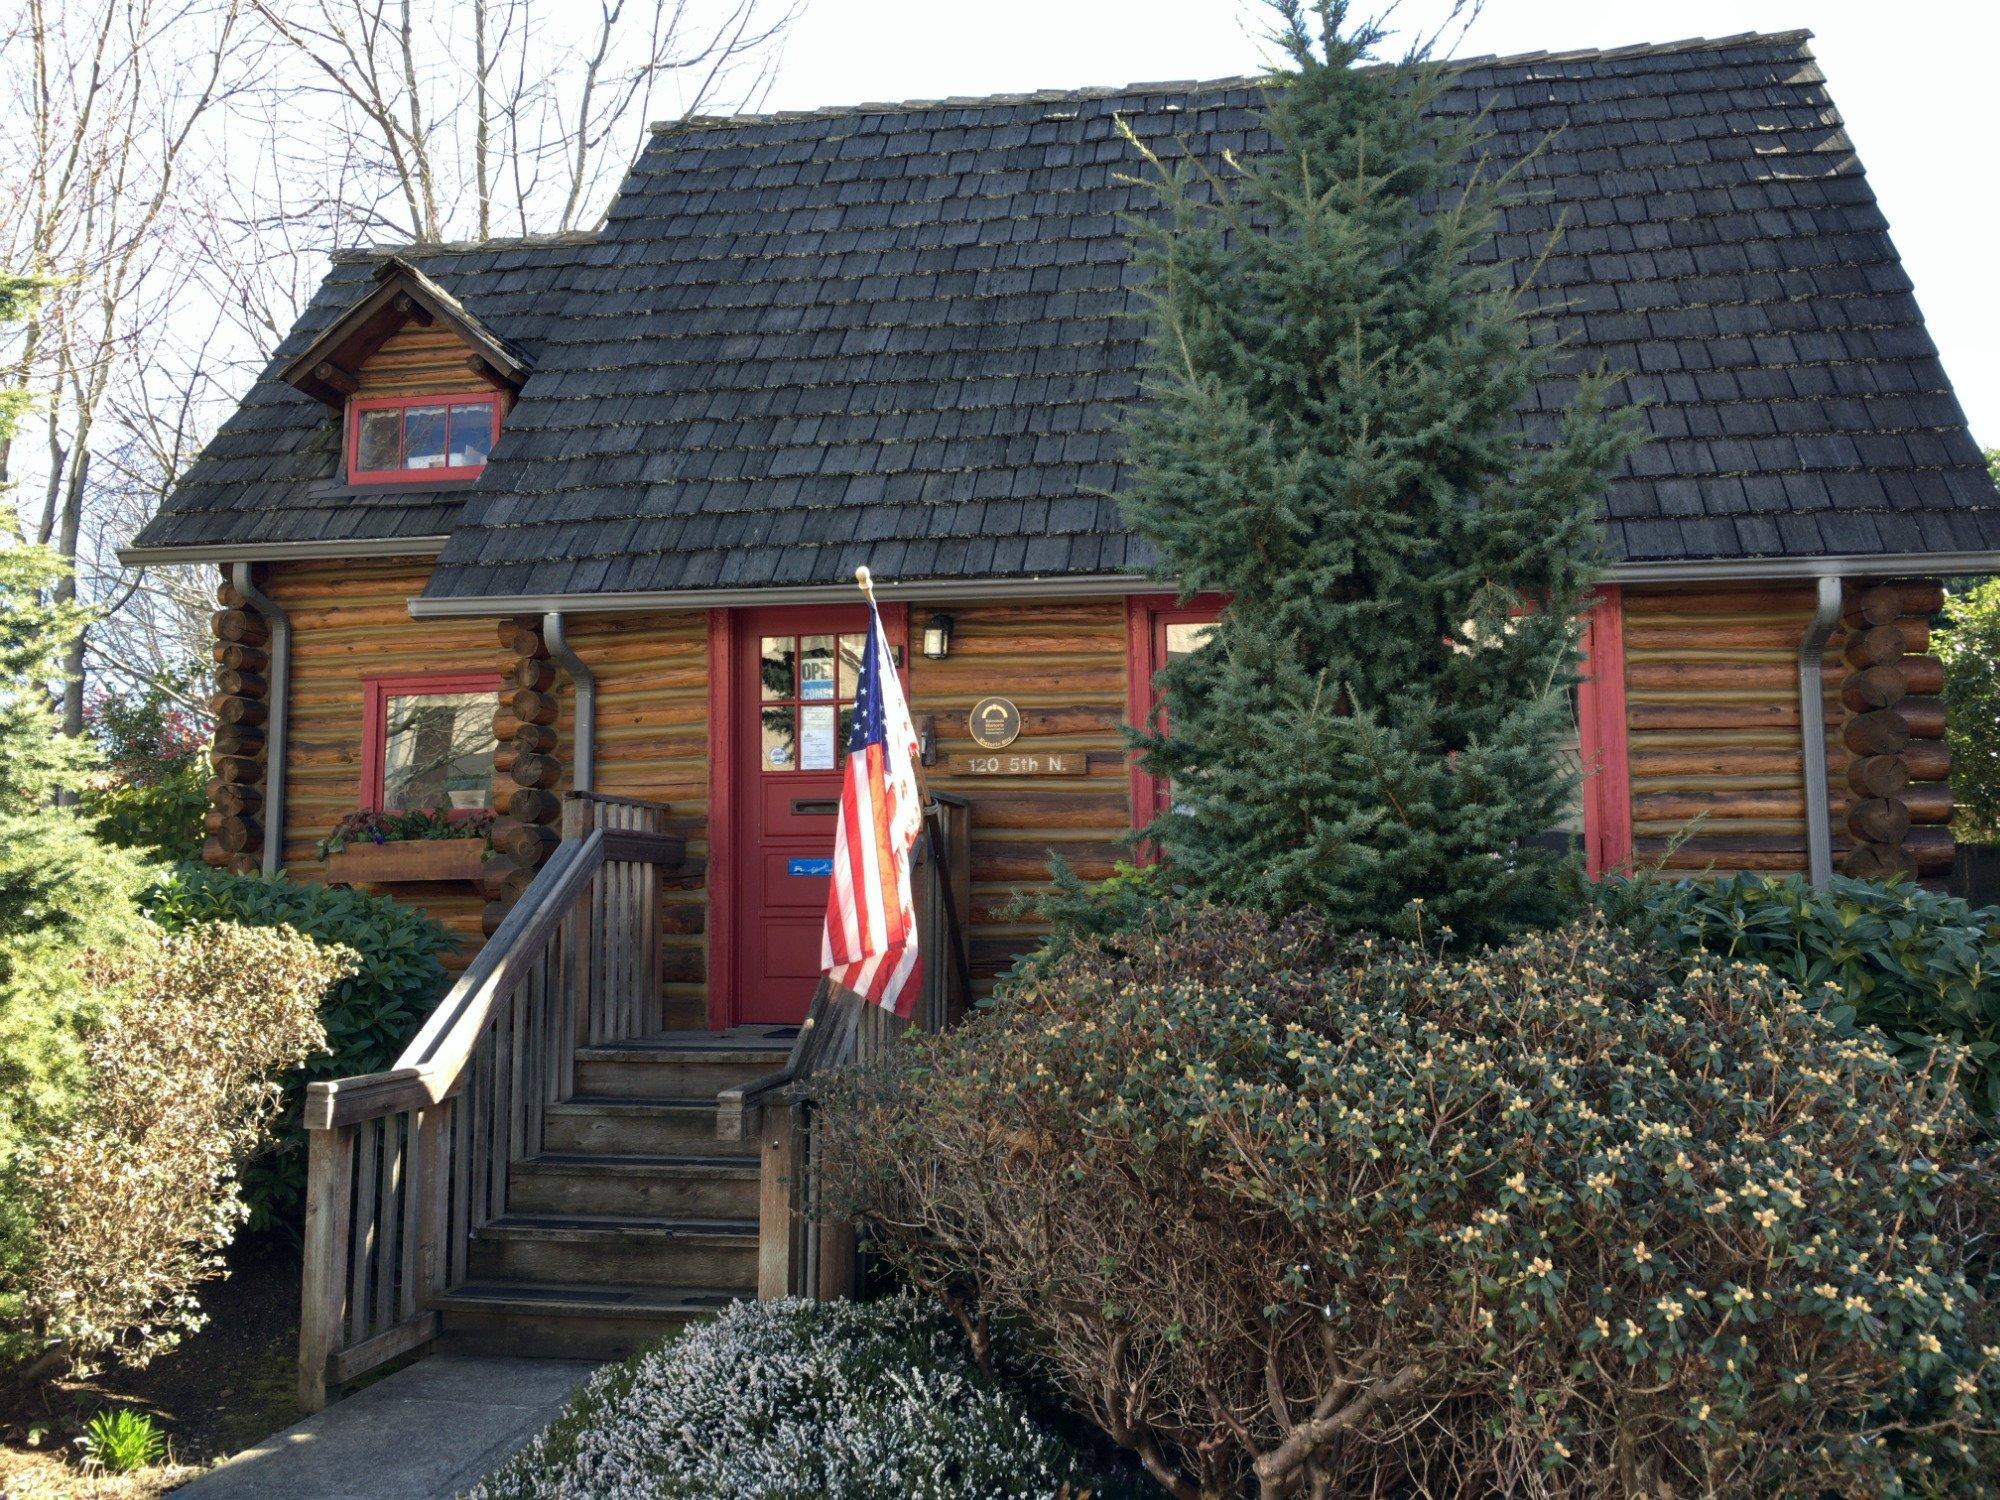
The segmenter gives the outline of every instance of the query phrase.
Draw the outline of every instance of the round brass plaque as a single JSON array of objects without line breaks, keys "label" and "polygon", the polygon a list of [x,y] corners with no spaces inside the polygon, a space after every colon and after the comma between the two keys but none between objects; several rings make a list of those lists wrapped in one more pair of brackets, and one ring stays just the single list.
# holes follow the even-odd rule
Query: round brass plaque
[{"label": "round brass plaque", "polygon": [[976,744],[985,749],[996,750],[1009,746],[1018,738],[1021,728],[1019,709],[1009,700],[999,697],[988,697],[975,704],[968,717],[969,732]]}]

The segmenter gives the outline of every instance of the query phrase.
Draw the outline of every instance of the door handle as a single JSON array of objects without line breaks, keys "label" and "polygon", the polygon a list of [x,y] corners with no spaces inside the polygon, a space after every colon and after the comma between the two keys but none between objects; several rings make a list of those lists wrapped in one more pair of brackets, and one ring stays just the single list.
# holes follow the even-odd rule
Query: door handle
[{"label": "door handle", "polygon": [[839,805],[837,799],[794,799],[791,803],[791,812],[795,815],[837,815]]}]

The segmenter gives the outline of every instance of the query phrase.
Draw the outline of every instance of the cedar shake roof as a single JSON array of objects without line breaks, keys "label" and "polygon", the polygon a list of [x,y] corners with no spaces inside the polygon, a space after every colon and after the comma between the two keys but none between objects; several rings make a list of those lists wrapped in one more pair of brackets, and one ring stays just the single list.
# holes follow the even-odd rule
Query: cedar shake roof
[{"label": "cedar shake roof", "polygon": [[[1262,151],[1255,79],[890,105],[711,121],[654,134],[595,242],[402,253],[535,362],[483,476],[461,494],[339,496],[334,430],[324,411],[266,376],[138,541],[149,546],[450,533],[426,597],[448,599],[835,584],[862,562],[894,581],[1135,573],[1153,561],[1101,493],[1121,483],[1116,414],[1138,391],[1143,326],[1120,214],[1147,208],[1151,195],[1118,180],[1137,166],[1114,115],[1167,155],[1177,139],[1205,158]],[[1602,364],[1621,372],[1654,437],[1629,459],[1605,502],[1610,554],[1629,563],[2000,550],[2000,506],[1804,32],[1459,63],[1444,109],[1487,112],[1495,168],[1534,152],[1489,252],[1516,279],[1563,226],[1527,300],[1568,347],[1520,415],[1531,436],[1549,432],[1571,386],[1561,371]],[[279,367],[371,285],[374,261],[341,261],[278,357]]]}]

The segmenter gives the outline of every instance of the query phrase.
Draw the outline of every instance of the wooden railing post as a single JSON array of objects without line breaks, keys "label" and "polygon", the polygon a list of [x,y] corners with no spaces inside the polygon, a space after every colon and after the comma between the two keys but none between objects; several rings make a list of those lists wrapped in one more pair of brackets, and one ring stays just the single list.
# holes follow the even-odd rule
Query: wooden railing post
[{"label": "wooden railing post", "polygon": [[793,1110],[776,1103],[761,1111],[757,1295],[760,1300],[775,1300],[794,1294],[797,1289],[793,1252],[792,1226],[796,1189]]},{"label": "wooden railing post", "polygon": [[327,1405],[329,1363],[345,1344],[346,1295],[355,1131],[350,1126],[308,1130],[308,1184],[303,1247],[299,1406],[309,1414]]},{"label": "wooden railing post", "polygon": [[449,1148],[453,1102],[449,1100],[421,1111],[417,1126],[417,1190],[422,1196],[418,1225],[417,1268],[419,1309],[429,1309],[447,1288],[449,1263],[447,1242],[450,1212]]}]

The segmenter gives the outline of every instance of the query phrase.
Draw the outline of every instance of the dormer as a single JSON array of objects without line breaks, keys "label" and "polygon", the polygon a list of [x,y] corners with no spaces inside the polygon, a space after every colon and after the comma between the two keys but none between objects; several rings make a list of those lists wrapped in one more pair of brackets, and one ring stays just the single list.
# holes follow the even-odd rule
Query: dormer
[{"label": "dormer", "polygon": [[504,416],[531,369],[527,356],[486,326],[437,283],[412,264],[394,256],[377,268],[375,287],[336,318],[280,375],[282,380],[334,410],[342,425],[342,476],[351,486],[426,485],[474,478],[483,470]]}]

